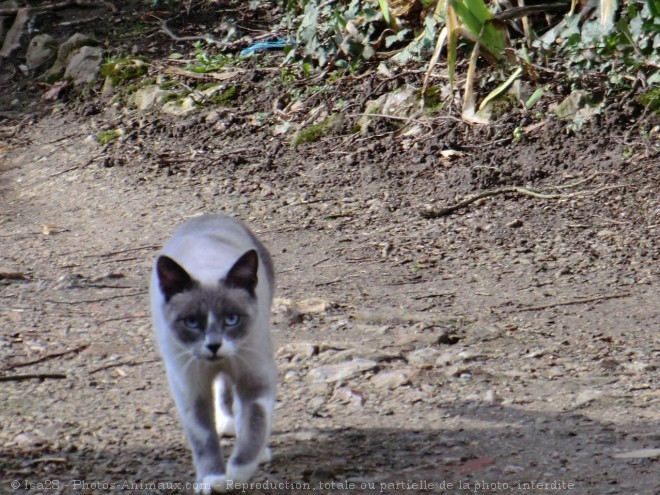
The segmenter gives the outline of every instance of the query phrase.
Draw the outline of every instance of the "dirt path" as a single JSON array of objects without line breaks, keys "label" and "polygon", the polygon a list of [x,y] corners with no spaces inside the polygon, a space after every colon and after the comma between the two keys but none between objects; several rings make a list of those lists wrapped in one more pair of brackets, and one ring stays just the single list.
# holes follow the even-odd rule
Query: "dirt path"
[{"label": "dirt path", "polygon": [[[508,151],[493,147],[476,152],[452,168],[411,164],[412,151],[395,158],[384,149],[354,150],[351,159],[329,158],[323,144],[279,153],[274,169],[258,161],[195,175],[182,170],[170,176],[142,167],[140,154],[130,155],[125,167],[103,168],[91,162],[100,149],[84,137],[95,132],[96,121],[62,116],[37,120],[1,157],[0,347],[2,351],[0,410],[0,493],[66,493],[111,493],[133,487],[140,493],[186,493],[182,483],[193,481],[191,462],[156,353],[147,312],[146,287],[154,252],[182,219],[206,211],[225,211],[249,221],[271,249],[278,269],[278,301],[274,330],[281,380],[272,446],[275,456],[254,481],[275,483],[250,493],[498,493],[659,494],[660,403],[658,369],[660,315],[657,164],[641,160],[624,168],[622,160],[597,155],[567,171],[554,168],[541,141],[516,152],[522,173],[542,169],[549,185],[576,181],[600,171],[599,185],[625,184],[627,190],[551,202],[522,197],[499,197],[454,216],[426,221],[419,213],[422,204],[460,197],[459,180],[478,162],[501,159]],[[225,146],[250,147],[249,137]],[[47,374],[45,380],[17,378],[31,374]]]}]

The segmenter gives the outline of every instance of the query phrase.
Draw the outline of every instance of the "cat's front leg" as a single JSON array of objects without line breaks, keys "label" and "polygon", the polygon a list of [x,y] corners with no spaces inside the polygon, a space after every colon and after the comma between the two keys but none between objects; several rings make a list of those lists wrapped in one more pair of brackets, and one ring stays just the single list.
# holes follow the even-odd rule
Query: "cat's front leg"
[{"label": "cat's front leg", "polygon": [[222,449],[215,425],[214,403],[212,389],[212,380],[199,373],[195,378],[181,383],[176,380],[172,380],[172,388],[187,439],[193,454],[193,459],[197,475],[197,493],[212,493],[206,487],[210,485],[212,478],[225,476],[226,470]]},{"label": "cat's front leg", "polygon": [[270,460],[270,452],[267,445],[272,423],[272,416],[274,404],[274,395],[245,400],[239,392],[239,417],[236,443],[227,465],[226,478],[236,483],[240,483],[248,481],[254,473],[259,463]]}]

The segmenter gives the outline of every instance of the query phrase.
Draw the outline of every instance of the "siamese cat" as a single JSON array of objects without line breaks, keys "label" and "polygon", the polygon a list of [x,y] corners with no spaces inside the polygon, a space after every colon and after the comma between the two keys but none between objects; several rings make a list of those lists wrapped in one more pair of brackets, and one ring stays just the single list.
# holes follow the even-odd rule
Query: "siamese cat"
[{"label": "siamese cat", "polygon": [[[189,220],[183,224],[165,245],[156,261],[150,287],[152,318],[170,386],[193,456],[199,491],[205,494],[228,491],[234,484],[248,481],[255,471],[259,462],[270,460],[270,454],[267,444],[271,429],[277,376],[270,335],[270,316],[274,285],[273,265],[268,251],[241,221],[222,215],[206,215]],[[236,443],[226,465],[218,437],[225,434],[236,434]]]}]

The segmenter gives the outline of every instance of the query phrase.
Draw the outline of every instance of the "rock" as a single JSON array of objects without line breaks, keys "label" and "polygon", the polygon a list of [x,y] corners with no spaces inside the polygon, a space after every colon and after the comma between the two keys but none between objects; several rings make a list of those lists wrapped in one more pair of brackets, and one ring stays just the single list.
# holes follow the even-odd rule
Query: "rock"
[{"label": "rock", "polygon": [[347,386],[342,386],[335,389],[330,401],[335,401],[355,407],[363,407],[365,400],[364,395],[359,391],[351,387]]},{"label": "rock", "polygon": [[97,41],[87,36],[80,33],[76,33],[69,38],[68,40],[61,44],[58,50],[56,61],[48,72],[50,76],[60,76],[65,70],[69,62],[70,58],[74,55],[76,51],[84,46],[96,46],[100,45]]},{"label": "rock", "polygon": [[103,60],[103,48],[92,46],[83,46],[72,54],[66,66],[64,77],[73,80],[74,85],[88,84],[96,80],[99,71]]},{"label": "rock", "polygon": [[328,383],[351,378],[357,376],[366,371],[373,369],[377,367],[377,362],[361,358],[356,358],[351,361],[337,364],[324,365],[310,370],[307,376],[307,380],[313,382],[324,382]]},{"label": "rock", "polygon": [[463,377],[469,377],[471,374],[470,369],[467,365],[463,364],[457,364],[448,367],[442,370],[443,374],[448,377],[454,377],[458,378]]},{"label": "rock", "polygon": [[214,124],[220,121],[221,117],[220,113],[215,110],[211,110],[206,116],[205,119],[204,119],[206,123],[210,124]]},{"label": "rock", "polygon": [[26,62],[28,69],[33,70],[42,66],[56,56],[57,50],[57,43],[55,39],[48,34],[41,34],[32,38],[28,46],[26,57]]},{"label": "rock", "polygon": [[394,389],[402,386],[410,384],[411,377],[413,376],[414,372],[413,370],[407,370],[395,370],[381,371],[370,379],[371,383],[378,388]]},{"label": "rock", "polygon": [[26,449],[38,447],[44,444],[44,439],[32,433],[19,433],[14,439],[15,444],[21,448]]},{"label": "rock", "polygon": [[11,56],[11,54],[21,46],[21,40],[26,32],[26,26],[31,17],[30,8],[22,8],[18,10],[11,27],[7,32],[1,49],[0,47],[0,58],[5,58]]},{"label": "rock", "polygon": [[170,115],[177,116],[184,116],[189,114],[195,111],[198,107],[196,103],[192,97],[188,96],[180,100],[175,100],[169,101],[164,104],[162,108],[162,112]]},{"label": "rock", "polygon": [[173,92],[162,89],[157,85],[150,85],[141,88],[136,91],[133,96],[133,102],[137,108],[137,109],[142,111],[151,109],[157,104],[161,104]]},{"label": "rock", "polygon": [[429,369],[435,366],[438,359],[441,355],[441,351],[437,349],[428,347],[416,350],[408,353],[405,357],[408,363],[418,368],[425,369]]},{"label": "rock", "polygon": [[583,91],[578,90],[574,91],[553,109],[559,119],[573,119],[580,109],[584,107],[587,99],[587,94]]},{"label": "rock", "polygon": [[579,408],[591,403],[600,399],[604,396],[603,392],[598,390],[592,389],[587,389],[578,394],[575,399],[573,405],[574,408]]},{"label": "rock", "polygon": [[376,99],[368,101],[365,106],[364,114],[358,121],[358,125],[362,134],[367,133],[371,123],[378,119],[377,115],[380,115],[405,118],[410,116],[421,108],[422,101],[418,89],[406,84],[404,87],[383,95]]},{"label": "rock", "polygon": [[289,359],[293,359],[297,357],[302,358],[309,358],[319,353],[319,348],[317,345],[309,343],[290,343],[282,346],[277,350],[276,355],[277,358]]}]

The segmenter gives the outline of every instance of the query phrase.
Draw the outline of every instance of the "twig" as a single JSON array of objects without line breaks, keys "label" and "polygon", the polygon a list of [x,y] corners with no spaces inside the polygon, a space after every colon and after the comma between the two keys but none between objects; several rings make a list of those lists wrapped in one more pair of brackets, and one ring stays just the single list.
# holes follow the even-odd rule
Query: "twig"
[{"label": "twig", "polygon": [[172,32],[167,25],[167,20],[162,20],[160,24],[163,31],[166,34],[172,39],[177,42],[188,41],[198,41],[202,40],[212,44],[221,45],[225,45],[227,44],[213,38],[210,34],[204,34],[200,36],[185,36],[181,37]]},{"label": "twig", "polygon": [[29,361],[22,362],[11,364],[1,371],[7,371],[12,370],[16,368],[28,366],[42,362],[51,359],[73,353],[78,353],[88,348],[90,344],[85,344],[80,346],[73,349],[68,350],[55,353],[48,354],[39,358]]},{"label": "twig", "polygon": [[30,466],[42,463],[67,463],[68,459],[64,457],[59,457],[47,456],[27,461],[23,461],[21,464],[24,466]]},{"label": "twig", "polygon": [[621,293],[623,294],[618,294],[601,296],[597,296],[589,298],[571,301],[547,304],[546,305],[534,306],[526,307],[513,310],[513,312],[521,312],[542,310],[551,308],[571,305],[582,304],[600,301],[604,300],[628,297],[632,294],[629,293]]},{"label": "twig", "polygon": [[456,293],[438,293],[434,294],[431,294],[416,296],[413,297],[414,300],[420,300],[432,298],[447,297],[454,297]]},{"label": "twig", "polygon": [[150,315],[148,314],[145,314],[141,315],[127,315],[116,317],[109,318],[95,322],[98,326],[99,325],[115,321],[120,321],[140,319],[145,319],[150,317]]},{"label": "twig", "polygon": [[123,294],[101,298],[84,300],[68,301],[48,300],[44,300],[45,302],[55,304],[82,304],[99,302],[103,302],[114,299],[126,297],[132,297],[141,295],[146,293],[146,291],[137,292],[128,294]]},{"label": "twig", "polygon": [[492,190],[488,190],[469,197],[454,205],[437,209],[429,209],[421,212],[422,217],[429,219],[436,218],[448,215],[459,209],[463,208],[479,200],[498,195],[515,193],[529,196],[541,199],[566,199],[590,195],[594,195],[607,190],[629,187],[626,185],[614,185],[604,187],[590,191],[583,191],[567,194],[549,194],[518,186],[508,186]]},{"label": "twig", "polygon": [[37,379],[41,380],[48,379],[63,379],[67,378],[67,375],[60,373],[38,373],[36,374],[10,375],[11,376],[0,376],[0,382],[15,381],[21,381],[33,379]]},{"label": "twig", "polygon": [[142,246],[120,250],[99,254],[92,254],[83,256],[86,258],[105,257],[109,257],[114,256],[118,254],[123,254],[136,251],[148,249],[158,249],[161,247],[157,245],[146,245]]},{"label": "twig", "polygon": [[152,360],[136,361],[125,361],[113,363],[96,368],[90,371],[89,374],[94,374],[98,372],[117,367],[122,366],[135,366],[152,363],[161,361],[158,359],[150,359]]}]

